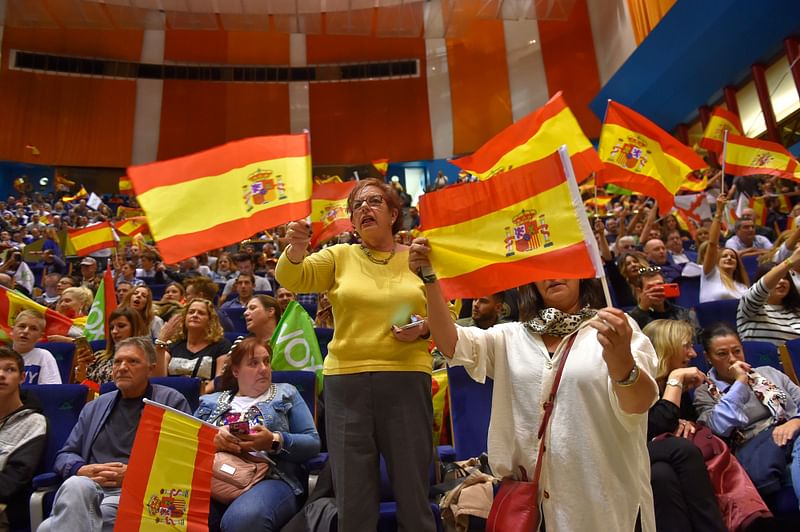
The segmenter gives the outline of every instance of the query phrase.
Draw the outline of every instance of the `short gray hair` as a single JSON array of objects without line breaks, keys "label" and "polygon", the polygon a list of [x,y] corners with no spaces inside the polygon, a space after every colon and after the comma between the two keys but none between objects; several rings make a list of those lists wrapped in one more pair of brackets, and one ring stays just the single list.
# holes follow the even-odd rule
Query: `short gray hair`
[{"label": "short gray hair", "polygon": [[136,348],[146,355],[150,364],[156,364],[156,351],[152,339],[144,336],[139,336],[137,337],[131,337],[123,340],[116,344],[115,349],[115,353],[124,347],[132,347]]}]

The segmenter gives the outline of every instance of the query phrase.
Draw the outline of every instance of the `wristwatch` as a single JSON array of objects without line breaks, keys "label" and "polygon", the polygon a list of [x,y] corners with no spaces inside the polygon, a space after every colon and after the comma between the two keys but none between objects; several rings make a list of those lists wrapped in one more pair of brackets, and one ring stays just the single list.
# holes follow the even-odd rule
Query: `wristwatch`
[{"label": "wristwatch", "polygon": [[270,450],[271,452],[275,452],[279,451],[281,446],[282,440],[281,436],[279,432],[273,432],[273,439]]},{"label": "wristwatch", "polygon": [[432,267],[430,266],[422,266],[417,269],[416,273],[418,277],[422,280],[424,284],[431,284],[433,283],[438,279]]},{"label": "wristwatch", "polygon": [[680,380],[673,378],[671,378],[667,380],[666,385],[668,386],[672,386],[677,387],[681,389],[683,389],[683,384]]},{"label": "wristwatch", "polygon": [[625,379],[614,381],[618,386],[625,387],[631,386],[637,382],[640,374],[639,366],[634,362],[633,367],[628,375]]}]

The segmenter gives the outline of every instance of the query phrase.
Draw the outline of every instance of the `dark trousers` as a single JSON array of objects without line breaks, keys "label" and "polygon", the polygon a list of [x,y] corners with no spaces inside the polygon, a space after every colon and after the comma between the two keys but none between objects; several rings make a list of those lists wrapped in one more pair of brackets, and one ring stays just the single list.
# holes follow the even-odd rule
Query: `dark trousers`
[{"label": "dark trousers", "polygon": [[430,375],[419,372],[372,372],[348,375],[326,376],[324,382],[327,440],[338,513],[338,530],[349,532],[375,532],[378,520],[381,497],[380,456],[384,458],[394,497],[397,503],[398,530],[412,532],[435,531],[435,523],[428,500],[432,454],[432,412]]},{"label": "dark trousers", "polygon": [[653,491],[657,529],[659,532],[714,531],[726,531],[715,494],[709,478],[701,452],[692,442],[684,438],[669,437],[664,439],[648,442],[648,448],[651,464],[651,483]]}]

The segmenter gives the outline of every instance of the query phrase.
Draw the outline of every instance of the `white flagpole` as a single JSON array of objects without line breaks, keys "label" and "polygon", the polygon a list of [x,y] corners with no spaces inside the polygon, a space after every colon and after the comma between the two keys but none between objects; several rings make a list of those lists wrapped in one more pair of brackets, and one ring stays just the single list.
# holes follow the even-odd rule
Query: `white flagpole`
[{"label": "white flagpole", "polygon": [[600,279],[606,300],[607,306],[613,306],[606,278],[602,260],[598,246],[584,207],[577,182],[566,145],[562,145],[558,151],[565,174],[569,190],[574,211],[582,231],[584,235],[584,239],[589,249],[591,259],[595,269],[595,276]]},{"label": "white flagpole", "polygon": [[725,193],[725,163],[727,147],[728,130],[725,128],[723,135],[723,145],[721,165],[721,177],[720,175],[721,183],[721,193]]}]

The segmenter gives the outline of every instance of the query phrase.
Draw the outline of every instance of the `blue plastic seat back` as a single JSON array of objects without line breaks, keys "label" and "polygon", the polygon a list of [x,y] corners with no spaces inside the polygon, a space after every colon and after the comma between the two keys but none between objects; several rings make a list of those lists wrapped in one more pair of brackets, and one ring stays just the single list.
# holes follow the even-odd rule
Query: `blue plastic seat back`
[{"label": "blue plastic seat back", "polygon": [[276,383],[288,383],[293,385],[297,388],[315,419],[316,419],[316,376],[315,372],[309,371],[272,371],[272,380]]},{"label": "blue plastic seat back", "polygon": [[50,384],[48,385],[24,385],[22,389],[35,396],[42,406],[44,414],[48,421],[48,436],[46,449],[39,472],[47,472],[52,471],[56,454],[61,449],[76,423],[87,398],[88,390],[86,386],[75,384]]},{"label": "blue plastic seat back", "polygon": [[61,378],[62,383],[69,383],[71,379],[71,375],[74,353],[74,344],[66,342],[44,342],[36,344],[36,347],[44,349],[50,352],[56,360]]},{"label": "blue plastic seat back", "polygon": [[678,282],[680,290],[680,296],[673,301],[678,305],[687,308],[695,308],[699,303],[700,281],[700,276],[696,277],[681,277]]},{"label": "blue plastic seat back", "polygon": [[724,322],[736,329],[736,313],[739,301],[735,299],[723,300],[700,303],[696,306],[696,312],[699,323],[702,328],[707,328],[713,324],[719,322]]},{"label": "blue plastic seat back", "polygon": [[333,335],[334,329],[330,328],[315,328],[315,331],[323,359],[327,356],[328,352],[328,345],[332,339]]},{"label": "blue plastic seat back", "polygon": [[448,390],[450,401],[450,412],[452,427],[453,442],[456,452],[456,460],[463,460],[478,456],[482,453],[487,451],[487,440],[492,402],[493,381],[487,378],[486,384],[481,384],[473,380],[461,366],[448,367]]},{"label": "blue plastic seat back", "polygon": [[234,326],[234,331],[242,334],[243,336],[248,334],[244,317],[245,308],[226,308],[225,311],[228,316],[232,322]]},{"label": "blue plastic seat back", "polygon": [[[754,341],[742,341],[745,357],[745,361],[754,367],[768,366],[778,370],[784,373],[784,369],[776,346],[768,342]],[[695,344],[694,347],[698,356],[690,362],[690,366],[697,367],[706,374],[710,370],[711,366],[708,361],[702,344]]]},{"label": "blue plastic seat back", "polygon": [[[182,394],[186,399],[193,413],[199,405],[199,401],[201,381],[199,378],[194,378],[182,376],[171,376],[167,377],[151,377],[150,383],[166,386],[174,389]],[[107,382],[102,385],[100,389],[101,394],[107,393],[117,389],[116,385],[112,382]]]}]

